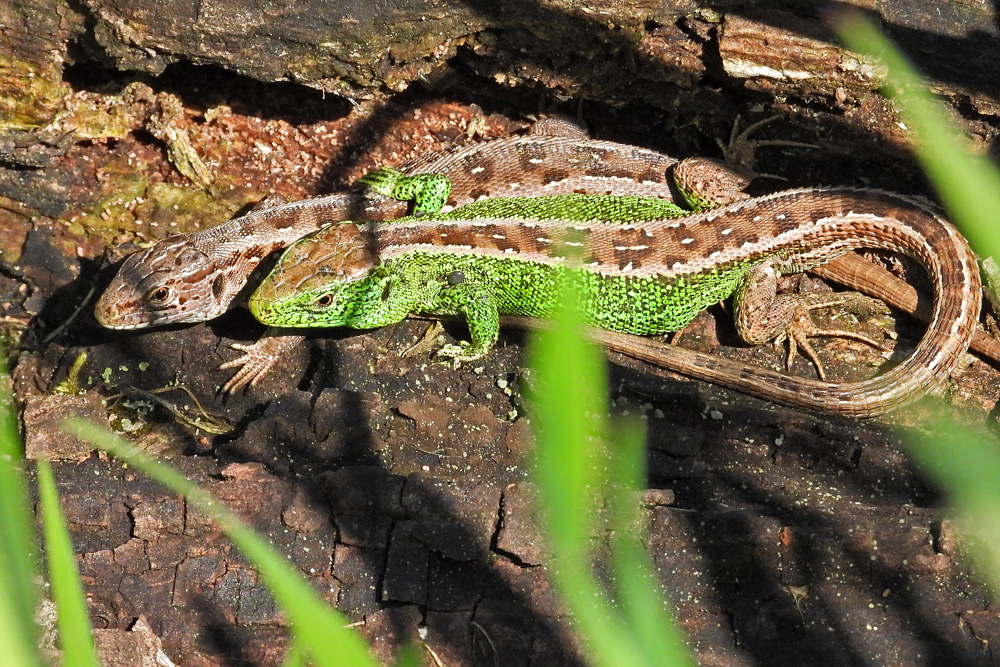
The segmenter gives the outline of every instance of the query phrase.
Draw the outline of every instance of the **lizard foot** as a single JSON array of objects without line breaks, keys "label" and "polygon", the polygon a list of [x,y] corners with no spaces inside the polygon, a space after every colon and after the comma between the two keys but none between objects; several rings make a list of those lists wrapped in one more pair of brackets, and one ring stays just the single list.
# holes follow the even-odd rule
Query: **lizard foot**
[{"label": "lizard foot", "polygon": [[875,311],[874,305],[880,302],[854,293],[844,293],[833,295],[812,295],[812,298],[805,298],[796,308],[792,318],[785,331],[775,339],[775,343],[780,345],[787,339],[788,347],[786,362],[786,370],[790,371],[796,355],[800,350],[802,355],[810,360],[816,368],[819,379],[826,380],[825,371],[815,350],[807,339],[814,337],[833,337],[846,338],[862,342],[878,350],[887,351],[886,347],[878,341],[859,333],[841,329],[821,329],[815,325],[809,315],[809,311],[829,307],[861,302],[870,317]]},{"label": "lizard foot", "polygon": [[426,352],[430,352],[437,344],[437,338],[444,330],[443,324],[440,321],[436,320],[431,323],[418,341],[402,352],[401,357],[407,357],[414,356]]},{"label": "lizard foot", "polygon": [[247,386],[252,387],[270,371],[288,349],[304,340],[305,336],[295,335],[275,335],[270,328],[264,335],[252,344],[231,343],[229,347],[244,352],[242,356],[219,365],[219,369],[238,368],[238,372],[223,385],[222,390],[223,394],[231,394]]},{"label": "lizard foot", "polygon": [[447,357],[452,359],[452,367],[456,369],[460,367],[461,362],[473,361],[482,358],[489,350],[474,351],[470,343],[463,340],[460,344],[449,344],[442,347],[437,354],[440,356]]},{"label": "lizard foot", "polygon": [[748,138],[761,127],[782,118],[779,114],[754,122],[740,133],[741,117],[737,116],[732,127],[728,144],[717,141],[723,153],[723,160],[698,157],[681,159],[673,168],[673,179],[678,190],[690,208],[697,211],[713,208],[748,198],[745,188],[760,175],[785,180],[778,176],[767,174],[759,174],[752,169],[757,149],[769,146],[789,146],[813,148],[810,144],[784,140],[752,140]]},{"label": "lizard foot", "polygon": [[[724,161],[742,170],[751,171],[755,160],[756,151],[763,147],[794,147],[814,149],[815,144],[785,140],[764,139],[760,140],[751,140],[750,136],[762,127],[785,117],[779,114],[764,118],[752,123],[741,131],[742,116],[737,115],[734,121],[728,144],[717,138],[717,143],[722,151]],[[771,178],[781,178],[768,174],[759,174]]]}]

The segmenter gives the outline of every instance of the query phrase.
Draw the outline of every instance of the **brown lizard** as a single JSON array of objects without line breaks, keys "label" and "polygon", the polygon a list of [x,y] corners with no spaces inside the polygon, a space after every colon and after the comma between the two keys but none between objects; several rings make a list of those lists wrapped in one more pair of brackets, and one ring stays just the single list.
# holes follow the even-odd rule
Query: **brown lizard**
[{"label": "brown lizard", "polygon": [[[260,208],[224,224],[198,232],[171,237],[129,257],[95,306],[97,320],[108,328],[131,329],[174,323],[202,322],[218,316],[247,291],[248,282],[262,260],[292,241],[327,224],[344,220],[385,220],[407,214],[408,203],[370,192],[334,194]],[[405,174],[440,174],[453,183],[448,206],[454,207],[482,198],[506,196],[528,197],[575,192],[594,194],[627,194],[676,199],[667,173],[679,161],[661,153],[623,144],[588,139],[561,122],[543,122],[529,135],[503,138],[418,157],[400,167]],[[918,295],[907,283],[851,253],[815,270],[820,274],[881,299],[905,311],[914,313]],[[224,386],[224,391],[231,392],[262,378],[286,349],[302,340],[300,335],[281,335],[272,330],[252,345],[232,344],[245,354],[221,366],[240,369]],[[746,182],[733,172],[708,168],[692,189],[710,194],[718,204],[747,197],[740,190]],[[972,346],[1000,360],[1000,344],[981,333]]]}]

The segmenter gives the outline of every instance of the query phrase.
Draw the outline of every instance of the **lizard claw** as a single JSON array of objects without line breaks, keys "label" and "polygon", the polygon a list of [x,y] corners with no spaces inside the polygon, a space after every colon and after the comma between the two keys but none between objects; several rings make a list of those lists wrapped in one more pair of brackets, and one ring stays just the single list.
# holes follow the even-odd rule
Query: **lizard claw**
[{"label": "lizard claw", "polygon": [[801,351],[802,355],[810,360],[816,368],[820,380],[826,380],[825,371],[817,353],[807,339],[814,337],[831,337],[846,338],[862,342],[876,349],[885,351],[887,347],[867,336],[851,331],[840,329],[820,329],[812,321],[808,314],[810,310],[842,305],[859,296],[855,294],[837,294],[809,303],[802,303],[795,309],[795,313],[785,332],[774,340],[779,344],[787,339],[788,351],[786,362],[786,370],[790,371],[797,352]]},{"label": "lizard claw", "polygon": [[242,356],[219,365],[220,370],[231,368],[240,369],[222,387],[221,391],[225,394],[231,394],[247,386],[252,387],[270,371],[288,349],[302,341],[306,337],[297,335],[270,335],[266,333],[252,344],[230,343],[229,347],[244,352]]},{"label": "lizard claw", "polygon": [[432,350],[437,342],[437,337],[445,330],[440,321],[435,320],[426,330],[419,340],[402,352],[401,357],[408,357]]},{"label": "lizard claw", "polygon": [[437,353],[439,356],[450,357],[452,360],[452,365],[455,369],[459,368],[461,362],[473,361],[479,359],[485,355],[488,350],[476,352],[470,352],[471,344],[466,341],[462,341],[460,345],[449,344],[442,347]]},{"label": "lizard claw", "polygon": [[[762,127],[783,118],[781,114],[767,117],[752,123],[741,130],[742,117],[737,115],[733,124],[728,144],[717,139],[717,143],[723,152],[723,157],[726,162],[741,169],[752,171],[752,166],[754,162],[757,149],[764,147],[772,147],[779,146],[784,147],[815,148],[814,144],[794,141],[770,139],[753,140],[749,137]],[[781,178],[771,175],[765,175],[772,178]]]}]

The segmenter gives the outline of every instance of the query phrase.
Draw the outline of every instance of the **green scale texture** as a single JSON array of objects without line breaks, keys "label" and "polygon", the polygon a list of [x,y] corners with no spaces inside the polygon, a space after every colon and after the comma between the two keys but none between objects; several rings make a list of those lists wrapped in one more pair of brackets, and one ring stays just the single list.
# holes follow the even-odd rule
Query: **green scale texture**
[{"label": "green scale texture", "polygon": [[590,223],[594,222],[630,223],[682,217],[691,213],[668,200],[634,196],[567,194],[532,198],[492,198],[471,203],[453,211],[428,217],[413,216],[392,221],[386,224],[419,220],[474,221],[505,218],[522,220],[526,222],[541,220],[560,220],[568,223]]},{"label": "green scale texture", "polygon": [[[352,280],[323,279],[320,267],[301,263],[297,258],[309,256],[307,244],[322,243],[323,232],[299,241],[287,250],[276,269],[251,298],[251,309],[260,320],[273,326],[296,327],[350,326],[356,328],[373,328],[395,323],[412,313],[466,316],[472,341],[463,348],[448,346],[440,353],[460,359],[474,359],[488,352],[497,340],[499,314],[548,318],[556,312],[564,281],[574,281],[584,321],[594,326],[635,334],[657,334],[678,330],[690,322],[699,311],[733,294],[746,272],[760,261],[748,261],[719,266],[708,272],[689,276],[651,277],[600,274],[569,262],[558,264],[521,259],[516,255],[490,255],[444,247],[439,251],[413,250],[372,267],[363,278]],[[491,219],[558,220],[567,222],[567,241],[573,241],[572,223],[597,221],[616,224],[675,218],[689,213],[669,201],[649,198],[587,195],[562,195],[538,198],[500,198],[473,203],[449,213],[400,219],[382,224],[387,228],[409,222],[460,221],[480,222]],[[283,270],[297,261],[294,274],[311,278],[285,281]]]},{"label": "green scale texture", "polygon": [[413,202],[413,214],[422,216],[437,213],[447,202],[452,189],[452,184],[446,177],[436,174],[425,174],[408,176],[397,170],[386,167],[371,171],[355,183],[362,185],[375,192],[394,199]]}]

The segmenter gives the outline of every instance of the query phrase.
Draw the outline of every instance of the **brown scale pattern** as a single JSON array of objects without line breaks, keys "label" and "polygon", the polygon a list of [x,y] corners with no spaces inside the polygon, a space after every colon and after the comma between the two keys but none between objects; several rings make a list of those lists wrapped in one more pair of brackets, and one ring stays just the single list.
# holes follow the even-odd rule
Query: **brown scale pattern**
[{"label": "brown scale pattern", "polygon": [[786,192],[743,201],[678,220],[663,220],[625,225],[508,218],[488,220],[417,220],[365,226],[366,246],[376,248],[382,262],[423,251],[507,257],[546,264],[561,263],[554,240],[568,228],[580,233],[588,248],[587,260],[597,263],[593,271],[606,276],[658,277],[667,280],[682,276],[703,275],[731,262],[766,261],[780,274],[797,271],[828,260],[851,248],[880,248],[908,254],[924,266],[936,287],[935,313],[928,331],[908,360],[883,375],[857,383],[827,383],[783,376],[753,367],[733,369],[724,363],[694,361],[681,371],[788,403],[814,409],[832,409],[856,415],[877,414],[911,400],[948,375],[968,346],[979,312],[980,286],[974,255],[957,231],[923,203],[898,195],[872,190],[812,189]]},{"label": "brown scale pattern", "polygon": [[[332,194],[251,211],[247,215],[199,232],[162,241],[128,259],[96,305],[95,314],[103,325],[115,328],[135,328],[162,324],[204,321],[221,315],[241,291],[258,263],[256,256],[259,250],[280,248],[328,223],[346,220],[387,220],[405,215],[409,205],[376,195]],[[450,179],[453,187],[449,205],[456,207],[478,199],[502,196],[536,196],[569,192],[611,192],[670,198],[670,191],[661,185],[675,159],[649,150],[572,136],[531,135],[505,138],[423,155],[399,167],[407,174],[438,173]],[[170,303],[159,304],[149,301],[149,283],[143,281],[153,275],[175,292]],[[203,279],[209,267],[226,272],[223,290],[214,293],[193,281]],[[607,173],[617,177],[607,182],[581,178],[587,167],[608,163]],[[192,250],[171,275],[160,274],[162,260],[181,258],[181,245]],[[546,164],[566,167],[562,173],[544,173]],[[653,185],[635,182],[634,173],[642,173]],[[187,292],[183,308],[176,307],[181,292]],[[556,176],[565,177],[565,182],[551,182]]]}]

